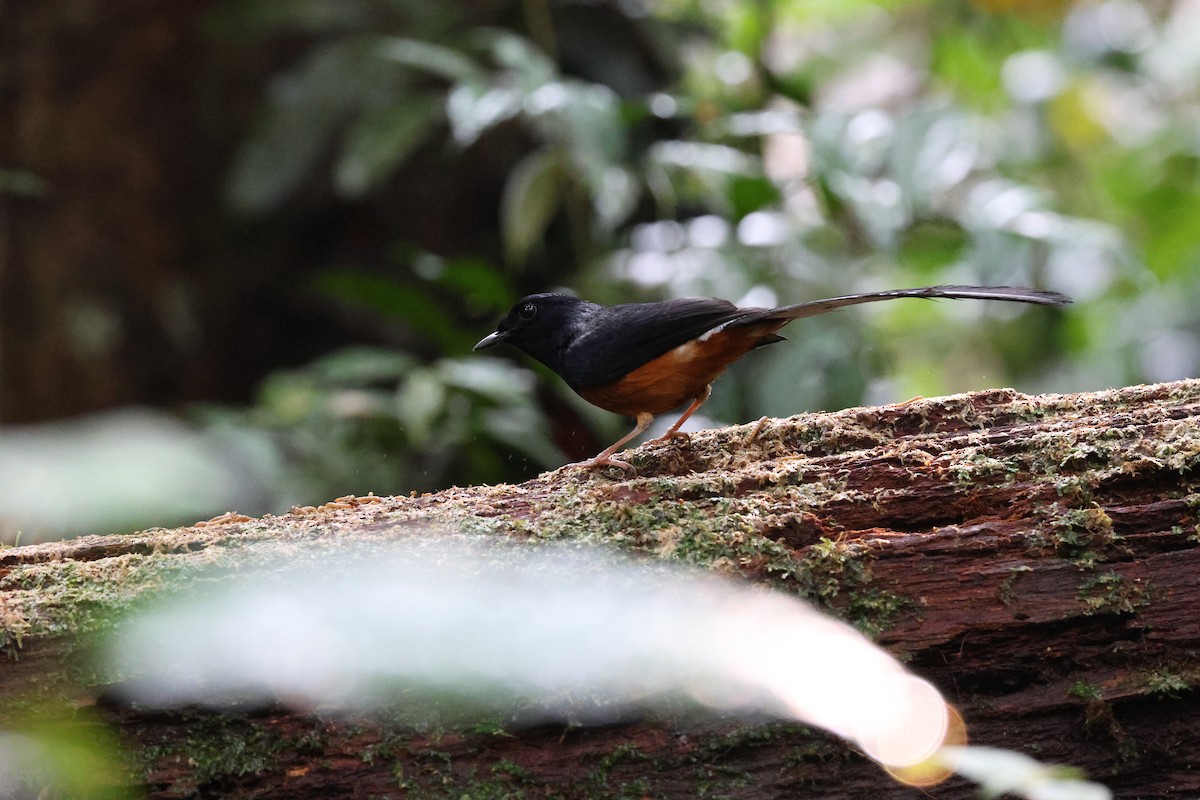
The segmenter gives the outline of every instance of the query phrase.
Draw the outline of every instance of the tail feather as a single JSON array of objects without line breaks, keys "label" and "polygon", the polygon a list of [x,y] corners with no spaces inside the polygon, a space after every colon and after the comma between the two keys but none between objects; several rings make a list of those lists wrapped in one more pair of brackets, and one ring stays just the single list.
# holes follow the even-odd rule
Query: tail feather
[{"label": "tail feather", "polygon": [[741,318],[732,324],[739,326],[765,320],[789,321],[821,314],[846,306],[904,298],[995,300],[1057,306],[1071,303],[1072,299],[1060,293],[1021,287],[994,286],[942,285],[936,286],[882,291],[847,295],[775,308]]}]

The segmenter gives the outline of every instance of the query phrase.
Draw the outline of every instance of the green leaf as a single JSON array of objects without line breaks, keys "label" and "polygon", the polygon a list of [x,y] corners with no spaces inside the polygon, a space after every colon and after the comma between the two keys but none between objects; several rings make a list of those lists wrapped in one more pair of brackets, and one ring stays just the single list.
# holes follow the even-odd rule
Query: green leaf
[{"label": "green leaf", "polygon": [[445,264],[444,270],[438,280],[440,284],[452,290],[462,298],[464,305],[473,311],[484,312],[504,312],[512,305],[516,298],[503,273],[497,266],[487,261],[468,259],[456,259]]},{"label": "green leaf", "polygon": [[557,74],[555,63],[530,40],[509,31],[497,28],[479,30],[475,35],[482,46],[489,50],[496,63],[501,67],[512,71],[526,90],[554,81]]},{"label": "green leaf", "polygon": [[728,192],[729,200],[736,218],[741,218],[749,214],[777,203],[781,201],[781,194],[778,187],[769,179],[759,176],[734,176],[730,182]]},{"label": "green leaf", "polygon": [[479,67],[467,56],[451,48],[425,41],[401,37],[388,37],[379,44],[378,54],[383,57],[415,69],[436,75],[450,82],[466,82],[482,80],[483,74]]},{"label": "green leaf", "polygon": [[771,20],[758,4],[748,3],[744,4],[734,4],[727,13],[725,23],[726,39],[730,46],[754,59],[761,51]]},{"label": "green leaf", "polygon": [[627,142],[626,124],[620,99],[609,87],[576,80],[552,80],[529,92],[522,103],[523,117],[531,122],[542,141],[562,154],[560,183],[569,175],[569,179],[587,190],[601,228],[612,230],[629,216],[635,208],[639,193],[639,184],[623,165]]},{"label": "green leaf", "polygon": [[509,176],[502,199],[501,224],[507,258],[510,263],[517,264],[524,262],[532,248],[539,242],[560,203],[561,197],[561,162],[554,151],[544,150],[529,155],[521,161]]},{"label": "green leaf", "polygon": [[239,152],[230,178],[228,192],[229,202],[237,212],[248,214],[262,214],[273,210],[283,203],[312,171],[328,143],[342,114],[331,109],[322,109],[302,98],[278,101],[269,108]]},{"label": "green leaf", "polygon": [[446,104],[446,112],[454,138],[460,145],[470,145],[489,129],[516,116],[521,110],[524,95],[516,89],[502,86],[492,86],[482,82],[471,81],[457,84],[449,93]]},{"label": "green leaf", "polygon": [[0,196],[8,195],[34,198],[45,197],[49,192],[52,186],[48,182],[32,172],[22,169],[10,169],[0,168]]},{"label": "green leaf", "polygon": [[869,20],[877,18],[880,10],[921,5],[913,0],[804,0],[804,2],[786,3],[778,4],[778,13],[784,18],[812,25],[814,23],[832,23],[851,24],[860,19],[865,18]]},{"label": "green leaf", "polygon": [[680,201],[700,203],[707,207],[733,216],[739,209],[754,210],[767,192],[777,193],[777,189],[764,185],[760,162],[735,148],[717,144],[673,140],[656,143],[647,151],[645,172],[659,202],[671,195],[662,183],[663,175],[669,179],[669,189]]},{"label": "green leaf", "polygon": [[714,173],[726,175],[755,175],[759,170],[757,162],[750,156],[732,147],[726,145],[676,140],[657,142],[648,151],[647,158],[654,164],[667,168],[679,169],[701,173]]},{"label": "green leaf", "polygon": [[546,467],[560,466],[567,458],[553,442],[547,432],[546,418],[529,406],[510,406],[502,408],[487,409],[483,412],[482,425],[484,431],[490,439],[508,446]]},{"label": "green leaf", "polygon": [[598,181],[590,185],[593,206],[597,215],[597,221],[605,230],[612,231],[629,218],[636,208],[640,192],[640,186],[630,170],[613,165],[603,171]]},{"label": "green leaf", "polygon": [[473,355],[462,359],[444,359],[437,363],[436,368],[441,381],[447,386],[475,393],[497,404],[522,406],[531,403],[534,380],[533,374],[525,370],[514,370],[512,363],[506,360]]},{"label": "green leaf", "polygon": [[575,81],[557,81],[549,83],[532,93],[526,106],[538,109],[531,115],[540,121],[539,128],[545,136],[569,149],[573,160],[583,169],[604,170],[624,153],[625,131],[620,100],[613,91],[603,86]]},{"label": "green leaf", "polygon": [[268,376],[259,387],[257,402],[258,410],[269,418],[280,421],[283,425],[294,425],[315,413],[320,406],[323,395],[312,376],[302,372],[278,372]]},{"label": "green leaf", "polygon": [[325,154],[334,135],[355,110],[367,103],[384,84],[380,61],[371,53],[374,37],[339,40],[317,49],[299,68],[275,81],[271,87],[267,106],[238,155],[229,181],[228,196],[235,210],[248,214],[268,213],[281,205],[313,171]]},{"label": "green leaf", "polygon": [[401,378],[413,367],[413,359],[403,352],[373,347],[349,347],[322,357],[312,364],[309,370],[314,377],[324,383],[345,387],[368,386]]},{"label": "green leaf", "polygon": [[434,371],[426,368],[413,371],[398,392],[396,399],[397,415],[409,438],[413,443],[419,445],[429,440],[436,432],[435,423],[441,415],[446,404],[446,387]]},{"label": "green leaf", "polygon": [[315,277],[311,284],[314,290],[342,302],[391,318],[400,320],[409,328],[426,336],[443,350],[449,352],[468,349],[475,340],[470,334],[463,331],[437,300],[426,292],[390,279],[351,269],[337,269],[324,272]]},{"label": "green leaf", "polygon": [[416,96],[400,105],[361,117],[347,134],[341,155],[335,167],[334,179],[338,190],[343,196],[355,197],[367,191],[389,175],[423,143],[442,116],[441,104],[427,96]]},{"label": "green leaf", "polygon": [[1000,72],[1001,62],[983,41],[973,33],[954,30],[936,38],[932,51],[932,70],[942,83],[955,92],[957,96],[974,105],[987,109],[1001,108],[1006,99],[1001,83]]},{"label": "green leaf", "polygon": [[[470,60],[450,48],[423,42],[368,34],[343,37],[317,47],[299,67],[271,82],[268,99],[254,131],[244,144],[232,171],[228,193],[235,210],[256,215],[277,209],[325,160],[331,143],[348,123],[354,122],[336,162],[334,177],[338,190],[349,197],[366,191],[412,152],[424,139],[440,115],[433,96],[412,88],[414,68],[453,80],[480,80],[481,73]],[[475,115],[496,111],[494,102],[485,102]],[[483,126],[493,124],[500,118],[493,116]],[[506,106],[501,115],[517,113]]]}]

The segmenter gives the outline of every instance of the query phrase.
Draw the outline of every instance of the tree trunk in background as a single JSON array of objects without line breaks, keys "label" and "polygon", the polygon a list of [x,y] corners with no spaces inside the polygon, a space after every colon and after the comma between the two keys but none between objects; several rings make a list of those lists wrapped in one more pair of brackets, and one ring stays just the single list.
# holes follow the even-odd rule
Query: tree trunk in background
[{"label": "tree trunk in background", "polygon": [[[40,192],[5,197],[2,261],[0,265],[0,422],[32,421],[135,402],[163,402],[195,395],[212,364],[203,364],[200,347],[211,320],[202,318],[202,295],[213,290],[211,277],[203,274],[205,247],[203,221],[181,212],[212,196],[224,154],[199,139],[194,102],[201,60],[195,37],[196,21],[210,3],[182,0],[151,2],[71,0],[51,3],[7,3],[3,13],[4,124],[0,129],[0,168],[25,170],[43,184]],[[189,194],[192,201],[180,203],[181,191]],[[191,361],[195,370],[174,368]]]},{"label": "tree trunk in background", "polygon": [[[632,454],[639,476],[565,468],[520,485],[455,489],[419,497],[352,499],[255,521],[231,516],[203,526],[120,537],[98,537],[0,551],[0,642],[21,659],[0,664],[0,697],[47,693],[77,706],[98,693],[72,637],[168,577],[178,587],[203,565],[241,565],[252,551],[285,565],[312,547],[405,538],[429,524],[520,541],[581,539],[733,572],[825,604],[868,631],[959,706],[973,743],[1015,749],[1043,760],[1079,766],[1126,797],[1193,796],[1200,792],[1200,614],[1200,491],[1200,380],[1092,394],[1028,397],[1004,390],[772,421],[694,435],[684,444],[644,447]],[[143,766],[148,795],[289,798],[427,793],[438,796],[855,797],[917,797],[837,742],[792,724],[634,722],[598,728],[547,727],[507,732],[397,729],[366,721],[350,724],[271,710],[236,715],[196,711],[153,712],[121,707],[100,710]],[[957,779],[927,791],[937,798],[975,798],[975,789]]]},{"label": "tree trunk in background", "polygon": [[[190,401],[245,402],[265,373],[298,365],[347,343],[366,341],[401,347],[425,356],[437,354],[426,333],[368,309],[341,306],[312,292],[307,281],[317,269],[350,266],[403,282],[409,270],[397,244],[450,256],[497,251],[496,211],[508,167],[529,145],[519,131],[494,137],[451,160],[435,152],[414,160],[370,195],[352,200],[334,194],[327,173],[318,169],[280,210],[258,219],[235,219],[225,204],[225,179],[263,101],[266,81],[309,53],[310,35],[292,30],[246,36],[208,24],[216,0],[64,0],[44,3],[0,0],[0,380],[0,424],[40,421],[133,403],[172,407]],[[467,9],[484,26],[494,24],[503,4],[480,3]],[[448,303],[448,315],[463,313]]]},{"label": "tree trunk in background", "polygon": [[[304,295],[306,277],[316,267],[340,263],[354,235],[339,228],[346,214],[321,194],[310,207],[289,209],[269,219],[237,220],[226,211],[223,188],[235,154],[260,106],[265,80],[295,57],[296,38],[240,39],[210,31],[206,17],[218,4],[212,0],[71,0],[30,3],[0,1],[0,329],[0,424],[40,421],[130,404],[175,406],[192,401],[246,401],[267,371],[301,364],[348,341],[354,333],[331,314],[312,313],[312,300]],[[372,240],[381,251],[392,237],[376,235]]]}]

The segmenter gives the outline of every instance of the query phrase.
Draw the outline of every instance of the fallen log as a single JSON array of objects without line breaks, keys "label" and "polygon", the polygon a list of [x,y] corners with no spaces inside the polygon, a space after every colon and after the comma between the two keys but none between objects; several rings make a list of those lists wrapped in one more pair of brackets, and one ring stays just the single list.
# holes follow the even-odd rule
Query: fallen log
[{"label": "fallen log", "polygon": [[[168,587],[185,586],[206,566],[236,563],[249,552],[285,564],[325,544],[400,539],[431,527],[523,541],[585,540],[648,557],[684,562],[795,592],[854,623],[936,685],[962,711],[972,742],[1016,749],[1045,761],[1075,765],[1124,796],[1161,797],[1200,792],[1200,567],[1200,380],[1083,394],[1031,396],[999,390],[755,423],[692,435],[686,443],[642,447],[631,454],[637,475],[565,467],[523,484],[461,488],[413,497],[352,497],[257,520],[232,514],[188,528],[82,539],[0,550],[0,698],[0,724],[52,702],[92,708],[88,719],[117,731],[133,765],[122,780],[153,797],[210,796],[257,798],[410,795],[837,797],[911,797],[915,793],[836,740],[795,724],[724,719],[638,720],[597,727],[547,726],[508,730],[501,724],[460,729],[326,718],[269,707],[238,714],[186,709],[159,712],[95,701],[104,695],[80,642],[111,624],[112,614]],[[926,791],[938,797],[973,797],[973,787],[956,779]]]}]

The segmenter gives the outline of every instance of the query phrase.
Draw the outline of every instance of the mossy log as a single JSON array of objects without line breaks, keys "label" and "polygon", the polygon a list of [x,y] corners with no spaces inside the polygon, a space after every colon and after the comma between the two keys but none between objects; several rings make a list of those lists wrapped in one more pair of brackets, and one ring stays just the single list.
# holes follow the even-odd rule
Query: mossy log
[{"label": "mossy log", "polygon": [[[523,484],[452,489],[422,496],[350,498],[261,520],[231,515],[191,527],[0,550],[0,640],[10,656],[0,667],[0,696],[7,698],[58,697],[89,706],[100,693],[82,657],[79,637],[106,624],[108,613],[168,584],[184,584],[199,566],[235,562],[253,547],[286,562],[323,542],[401,539],[420,526],[458,529],[514,540],[586,539],[643,555],[692,563],[794,591],[854,622],[939,687],[962,711],[973,743],[1013,748],[1047,761],[1076,765],[1123,796],[1160,797],[1200,794],[1200,583],[1200,380],[1085,394],[1034,396],[999,390],[755,423],[692,435],[686,443],[643,446],[630,455],[638,474],[563,468]],[[913,797],[918,795],[833,739],[794,724],[644,720],[593,728],[544,727],[503,732],[409,729],[306,717],[275,709],[240,715],[196,711],[148,712],[100,703],[92,715],[115,727],[134,757],[131,781],[155,797],[206,796],[270,798],[377,796]],[[946,799],[975,796],[968,784],[956,779],[928,791]]]}]

